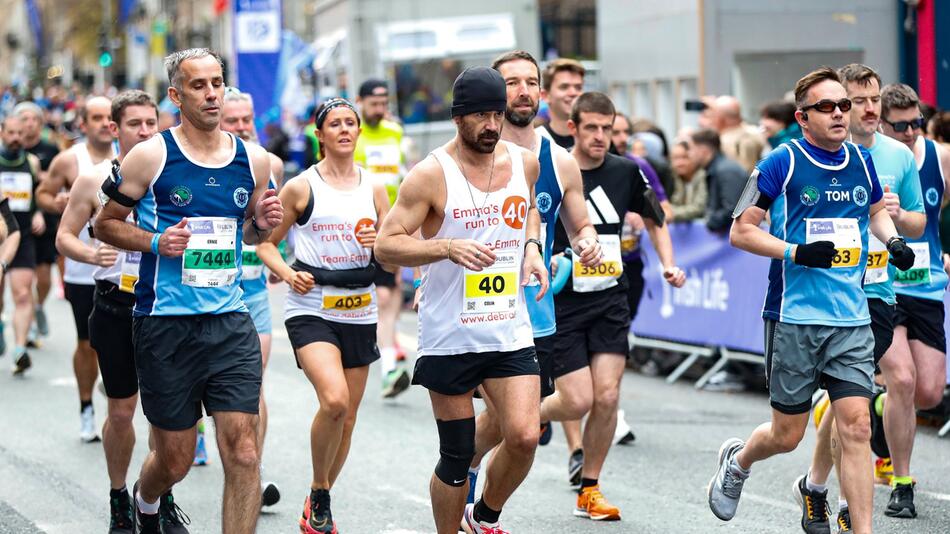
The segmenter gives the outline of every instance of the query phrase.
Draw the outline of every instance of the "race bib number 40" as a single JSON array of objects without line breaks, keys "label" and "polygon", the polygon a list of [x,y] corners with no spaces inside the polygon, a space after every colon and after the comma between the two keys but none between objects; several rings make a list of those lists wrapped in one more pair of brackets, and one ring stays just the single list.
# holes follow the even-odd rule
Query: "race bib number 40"
[{"label": "race bib number 40", "polygon": [[474,314],[498,312],[514,312],[517,305],[517,293],[519,289],[519,255],[514,251],[496,251],[496,261],[492,266],[481,271],[464,270],[463,299],[463,314]]},{"label": "race bib number 40", "polygon": [[222,287],[232,285],[237,278],[236,249],[237,222],[234,218],[212,217],[196,217],[188,220],[188,228],[192,233],[182,259],[182,284],[192,287]]},{"label": "race bib number 40", "polygon": [[852,268],[858,266],[861,260],[862,247],[861,234],[857,219],[849,218],[806,218],[806,243],[812,243],[820,241],[831,241],[835,246],[836,254],[832,262],[832,268]]},{"label": "race bib number 40", "polygon": [[574,291],[581,293],[604,290],[617,285],[617,279],[623,274],[623,266],[621,256],[621,248],[620,237],[616,235],[599,235],[598,237],[603,253],[603,258],[601,264],[595,267],[588,267],[583,265],[575,258],[572,269],[572,282]]}]

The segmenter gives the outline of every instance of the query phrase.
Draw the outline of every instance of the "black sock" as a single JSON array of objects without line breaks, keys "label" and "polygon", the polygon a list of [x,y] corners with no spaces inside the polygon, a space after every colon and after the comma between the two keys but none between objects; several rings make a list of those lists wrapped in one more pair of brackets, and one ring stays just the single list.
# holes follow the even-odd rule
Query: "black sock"
[{"label": "black sock", "polygon": [[127,496],[128,492],[127,488],[124,484],[120,489],[110,489],[110,498],[119,498],[123,496]]},{"label": "black sock", "polygon": [[582,478],[581,484],[581,488],[593,487],[598,485],[598,479]]},{"label": "black sock", "polygon": [[500,510],[496,511],[485,505],[483,500],[479,499],[474,506],[473,515],[474,519],[479,522],[486,522],[492,524],[497,523],[501,512]]},{"label": "black sock", "polygon": [[92,400],[82,400],[80,401],[81,409],[81,414],[86,408],[87,407],[91,407],[92,405]]}]

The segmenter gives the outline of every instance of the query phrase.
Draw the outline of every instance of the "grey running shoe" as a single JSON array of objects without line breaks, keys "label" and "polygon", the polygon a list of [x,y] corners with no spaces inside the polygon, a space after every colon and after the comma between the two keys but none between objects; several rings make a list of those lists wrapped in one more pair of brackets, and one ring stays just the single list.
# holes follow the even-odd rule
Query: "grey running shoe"
[{"label": "grey running shoe", "polygon": [[806,475],[802,475],[796,479],[793,488],[793,493],[802,510],[801,525],[805,534],[830,534],[829,514],[827,507],[827,492],[808,491],[806,484]]},{"label": "grey running shoe", "polygon": [[732,459],[744,446],[744,442],[737,438],[731,438],[723,443],[719,451],[719,460],[717,472],[711,480],[707,489],[708,501],[711,511],[721,520],[729,522],[735,515],[745,478],[733,472],[731,468]]},{"label": "grey running shoe", "polygon": [[49,328],[47,318],[45,312],[43,308],[36,308],[34,320],[35,320],[37,330],[39,335],[46,338],[49,334]]},{"label": "grey running shoe", "polygon": [[581,482],[581,478],[584,461],[584,454],[582,449],[574,450],[569,458],[569,480],[571,487],[579,489]]}]

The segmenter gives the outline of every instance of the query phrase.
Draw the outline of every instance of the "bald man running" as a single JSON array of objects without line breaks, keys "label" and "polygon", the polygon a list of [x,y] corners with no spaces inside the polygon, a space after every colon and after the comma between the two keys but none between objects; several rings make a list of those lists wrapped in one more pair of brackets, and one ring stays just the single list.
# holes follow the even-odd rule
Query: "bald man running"
[{"label": "bald man running", "polygon": [[[79,175],[92,174],[109,175],[111,161],[115,156],[111,129],[111,101],[104,97],[92,97],[81,110],[82,129],[86,136],[86,140],[57,155],[52,161],[48,172],[37,188],[36,201],[40,208],[50,213],[62,215],[69,198],[69,191]],[[77,382],[80,402],[81,428],[80,437],[83,442],[95,442],[100,440],[96,430],[95,417],[92,402],[92,393],[98,374],[97,356],[89,341],[88,318],[92,311],[95,288],[94,274],[96,266],[66,258],[63,276],[65,284],[65,295],[72,308],[77,334],[77,344],[73,357],[73,367]],[[89,232],[81,232],[80,237],[86,245],[90,244]]]}]

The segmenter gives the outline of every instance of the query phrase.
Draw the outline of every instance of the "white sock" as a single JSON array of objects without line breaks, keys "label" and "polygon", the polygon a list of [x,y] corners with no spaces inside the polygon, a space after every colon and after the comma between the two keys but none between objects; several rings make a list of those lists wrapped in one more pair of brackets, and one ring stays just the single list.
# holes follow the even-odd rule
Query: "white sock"
[{"label": "white sock", "polygon": [[384,377],[391,371],[395,370],[397,366],[396,359],[397,350],[393,347],[384,347],[379,349],[381,358],[380,357],[381,371]]},{"label": "white sock", "polygon": [[750,470],[743,469],[738,463],[734,455],[730,462],[730,470],[735,474],[743,478],[747,478],[750,474]]},{"label": "white sock", "polygon": [[160,505],[160,499],[151,504],[146,502],[142,499],[141,494],[137,494],[135,497],[137,504],[139,510],[144,514],[153,515],[158,513]]},{"label": "white sock", "polygon": [[839,511],[843,511],[847,509],[848,508],[848,504],[846,500],[842,498],[839,498],[838,505],[839,503]]},{"label": "white sock", "polygon": [[805,484],[806,487],[809,491],[822,493],[826,491],[826,485],[822,484],[822,485],[815,484],[811,482],[810,476],[810,472],[806,477]]},{"label": "white sock", "polygon": [[469,467],[468,472],[469,474],[473,474],[477,475],[479,473],[480,469],[480,465],[473,467]]}]

